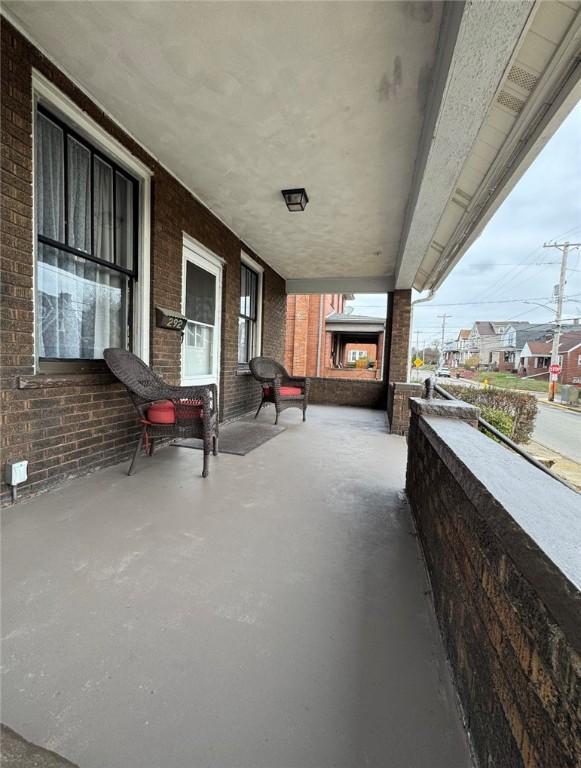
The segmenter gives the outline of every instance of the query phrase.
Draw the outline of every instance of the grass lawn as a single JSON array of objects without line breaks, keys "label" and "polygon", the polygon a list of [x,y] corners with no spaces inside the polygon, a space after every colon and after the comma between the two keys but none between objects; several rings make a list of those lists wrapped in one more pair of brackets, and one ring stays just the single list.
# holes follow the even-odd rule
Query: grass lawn
[{"label": "grass lawn", "polygon": [[[487,379],[489,384],[494,387],[527,391],[541,392],[548,393],[548,383],[546,380],[530,379],[523,379],[511,373],[501,372],[481,372],[475,376],[473,380],[481,382]],[[558,383],[556,391],[560,391],[560,386]]]}]

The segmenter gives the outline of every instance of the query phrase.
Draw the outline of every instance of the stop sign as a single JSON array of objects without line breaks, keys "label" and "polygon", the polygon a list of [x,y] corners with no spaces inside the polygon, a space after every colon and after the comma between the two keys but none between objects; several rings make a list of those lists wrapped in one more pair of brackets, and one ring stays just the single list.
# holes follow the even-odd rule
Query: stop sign
[{"label": "stop sign", "polygon": [[551,364],[549,368],[550,373],[558,375],[561,371],[561,366],[558,364]]}]

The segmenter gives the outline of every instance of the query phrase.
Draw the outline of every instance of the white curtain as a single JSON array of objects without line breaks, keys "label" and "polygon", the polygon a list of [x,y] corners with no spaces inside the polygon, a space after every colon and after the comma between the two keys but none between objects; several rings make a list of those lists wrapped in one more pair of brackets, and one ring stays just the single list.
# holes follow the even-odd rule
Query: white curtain
[{"label": "white curtain", "polygon": [[36,144],[36,212],[38,233],[62,243],[64,239],[64,139],[62,130],[55,124],[38,112],[37,119]]},{"label": "white curtain", "polygon": [[[90,261],[39,242],[38,265],[39,308],[39,353],[41,357],[94,359],[102,357],[103,350],[110,346],[125,346],[127,289],[125,277]],[[62,131],[39,113],[37,138],[37,217],[39,234],[64,244],[64,137]],[[90,253],[91,247],[90,153],[81,144],[68,137],[68,244],[76,249]],[[113,169],[95,156],[93,185],[94,217],[94,233],[93,254],[106,261],[113,262]]]}]

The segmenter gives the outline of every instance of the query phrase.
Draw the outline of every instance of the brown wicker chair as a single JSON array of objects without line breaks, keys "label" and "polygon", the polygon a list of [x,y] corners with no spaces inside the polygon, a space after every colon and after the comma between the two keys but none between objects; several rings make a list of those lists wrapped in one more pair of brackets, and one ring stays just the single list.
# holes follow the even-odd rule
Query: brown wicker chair
[{"label": "brown wicker chair", "polygon": [[[134,471],[139,453],[144,443],[147,455],[153,455],[155,439],[172,438],[199,438],[203,440],[203,467],[202,476],[207,477],[209,470],[209,456],[211,449],[214,455],[218,455],[218,441],[217,392],[215,384],[200,386],[173,386],[166,383],[135,355],[122,349],[111,348],[104,350],[104,358],[110,370],[126,387],[137,411],[142,428],[141,434],[132,459],[128,474],[131,475]],[[175,410],[175,421],[171,423],[153,423],[147,418],[149,406],[159,401],[171,401]]]},{"label": "brown wicker chair", "polygon": [[[276,413],[275,424],[277,424],[280,411],[290,407],[297,407],[302,409],[304,422],[306,418],[306,414],[310,384],[309,378],[301,377],[291,377],[283,366],[272,358],[266,357],[256,357],[249,361],[250,370],[255,379],[261,383],[262,391],[262,400],[255,415],[256,419],[264,403],[274,403]],[[300,392],[294,392],[290,390],[300,390]]]}]

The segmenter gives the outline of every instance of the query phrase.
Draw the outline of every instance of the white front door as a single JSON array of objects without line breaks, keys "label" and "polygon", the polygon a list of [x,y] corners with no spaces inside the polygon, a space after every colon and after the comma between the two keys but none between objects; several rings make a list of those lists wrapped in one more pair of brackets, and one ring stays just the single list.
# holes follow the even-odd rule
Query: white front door
[{"label": "white front door", "polygon": [[183,253],[182,297],[182,311],[187,319],[182,348],[182,384],[189,385],[219,383],[221,320],[222,266],[219,258],[189,240],[184,240]]}]

